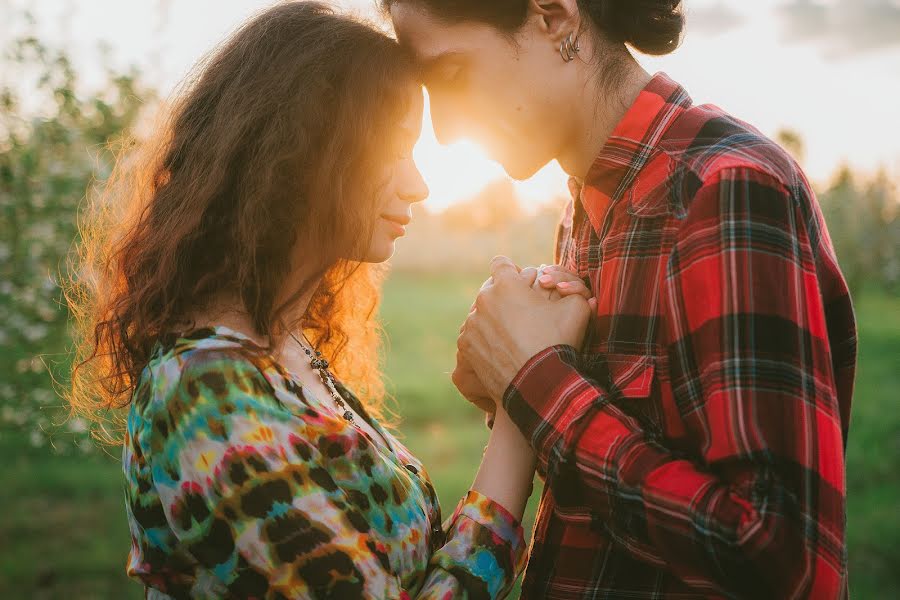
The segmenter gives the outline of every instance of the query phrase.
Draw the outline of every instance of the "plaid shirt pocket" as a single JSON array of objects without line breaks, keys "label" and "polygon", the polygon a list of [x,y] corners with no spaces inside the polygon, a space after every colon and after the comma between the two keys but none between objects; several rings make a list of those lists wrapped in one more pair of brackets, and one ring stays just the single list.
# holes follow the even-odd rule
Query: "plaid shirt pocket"
[{"label": "plaid shirt pocket", "polygon": [[[656,412],[647,409],[653,402],[652,397],[654,389],[657,361],[653,355],[639,354],[605,354],[583,353],[579,357],[580,366],[584,373],[592,375],[596,381],[608,389],[610,394],[602,404],[613,403],[624,411],[644,422],[644,414]],[[570,525],[579,525],[597,533],[604,529],[596,511],[586,505],[577,472],[570,461],[563,461],[554,481],[554,513],[556,517]],[[647,423],[647,432],[661,432],[659,422]]]}]

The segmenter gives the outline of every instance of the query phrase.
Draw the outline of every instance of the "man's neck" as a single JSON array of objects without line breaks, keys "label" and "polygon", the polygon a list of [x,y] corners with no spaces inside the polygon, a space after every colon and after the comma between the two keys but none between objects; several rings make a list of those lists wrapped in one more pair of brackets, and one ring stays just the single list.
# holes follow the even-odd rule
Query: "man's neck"
[{"label": "man's neck", "polygon": [[[585,177],[613,131],[644,88],[653,77],[629,56],[626,62],[626,72],[618,81],[619,87],[590,95],[585,102],[581,103],[579,113],[576,119],[571,140],[566,146],[564,151],[558,158],[559,164],[566,173],[580,180]],[[597,82],[593,79],[586,85],[586,89],[597,88]]]}]

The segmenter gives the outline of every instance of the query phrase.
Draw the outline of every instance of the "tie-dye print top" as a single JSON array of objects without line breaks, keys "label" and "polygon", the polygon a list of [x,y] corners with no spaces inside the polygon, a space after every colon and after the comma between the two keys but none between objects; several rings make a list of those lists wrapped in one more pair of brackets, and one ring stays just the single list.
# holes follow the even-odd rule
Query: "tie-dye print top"
[{"label": "tie-dye print top", "polygon": [[[391,444],[389,449],[302,391],[299,381],[242,333],[219,325],[197,329],[158,343],[136,387],[129,414],[123,455],[127,512],[132,541],[126,573],[147,585],[149,597],[242,598],[501,598],[508,593],[524,562],[524,542],[521,524],[500,505],[471,489],[443,525],[436,493],[422,464],[392,435],[371,418],[366,421]],[[340,388],[346,400],[365,419],[365,411],[350,391]]]}]

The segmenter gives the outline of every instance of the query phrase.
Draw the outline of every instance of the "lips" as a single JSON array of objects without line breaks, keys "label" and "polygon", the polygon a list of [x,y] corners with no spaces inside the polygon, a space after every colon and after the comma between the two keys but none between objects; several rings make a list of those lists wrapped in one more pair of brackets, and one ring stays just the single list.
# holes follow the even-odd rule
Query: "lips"
[{"label": "lips", "polygon": [[403,227],[407,226],[411,221],[411,217],[408,215],[381,215],[382,218],[390,222],[395,223],[400,226]]},{"label": "lips", "polygon": [[406,215],[381,215],[382,219],[387,222],[391,229],[394,237],[400,237],[405,236],[406,232],[405,226],[408,225],[411,220],[410,216]]}]

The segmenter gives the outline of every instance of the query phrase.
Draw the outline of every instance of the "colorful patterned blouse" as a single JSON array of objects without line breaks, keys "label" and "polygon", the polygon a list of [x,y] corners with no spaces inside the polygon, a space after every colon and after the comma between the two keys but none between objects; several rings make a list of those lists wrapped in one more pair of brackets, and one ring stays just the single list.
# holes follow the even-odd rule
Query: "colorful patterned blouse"
[{"label": "colorful patterned blouse", "polygon": [[471,489],[443,525],[437,496],[423,465],[390,433],[367,416],[356,398],[341,386],[342,395],[390,444],[390,449],[313,398],[305,396],[298,380],[243,334],[220,325],[195,329],[180,337],[159,342],[137,385],[129,415],[123,457],[127,513],[132,541],[126,572],[152,589],[153,597],[244,598],[501,598],[508,593],[525,560],[522,525],[505,508]]}]

